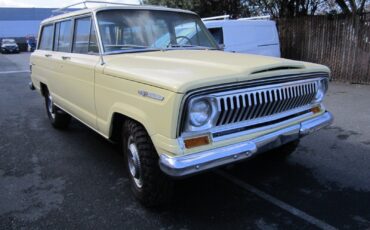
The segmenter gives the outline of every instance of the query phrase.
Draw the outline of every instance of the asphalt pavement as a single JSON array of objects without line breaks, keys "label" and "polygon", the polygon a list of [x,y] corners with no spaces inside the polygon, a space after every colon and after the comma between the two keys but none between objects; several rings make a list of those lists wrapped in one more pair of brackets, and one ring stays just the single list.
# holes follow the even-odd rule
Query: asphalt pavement
[{"label": "asphalt pavement", "polygon": [[325,104],[335,117],[334,125],[302,139],[297,151],[286,161],[281,161],[266,155],[232,166],[185,179],[176,182],[175,197],[168,206],[155,209],[146,209],[138,203],[130,192],[121,154],[117,151],[115,146],[74,119],[69,129],[65,131],[59,131],[52,128],[46,114],[42,97],[34,91],[29,91],[28,54],[23,53],[18,55],[0,55],[0,229],[337,229],[370,229],[370,86],[332,83]]}]

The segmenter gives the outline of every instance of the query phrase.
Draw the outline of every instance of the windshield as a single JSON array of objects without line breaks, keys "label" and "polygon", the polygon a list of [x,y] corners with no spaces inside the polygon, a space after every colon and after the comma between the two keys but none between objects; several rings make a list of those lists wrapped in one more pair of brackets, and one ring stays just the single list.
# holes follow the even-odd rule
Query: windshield
[{"label": "windshield", "polygon": [[14,44],[15,42],[15,40],[7,39],[9,40],[3,40],[2,43],[5,44]]},{"label": "windshield", "polygon": [[116,10],[102,11],[97,14],[97,18],[102,41],[105,53],[114,53],[118,52],[172,49],[218,49],[217,45],[200,19],[196,15],[184,13],[166,11],[150,10]]}]

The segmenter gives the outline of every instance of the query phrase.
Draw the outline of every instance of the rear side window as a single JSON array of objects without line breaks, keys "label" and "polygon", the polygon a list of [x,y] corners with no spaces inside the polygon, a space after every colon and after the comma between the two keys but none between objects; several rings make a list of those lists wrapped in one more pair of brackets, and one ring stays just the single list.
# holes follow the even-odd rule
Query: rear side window
[{"label": "rear side window", "polygon": [[55,23],[55,30],[54,49],[55,51],[66,52],[70,52],[71,48],[72,32],[72,28],[71,30],[72,25],[71,20],[66,21]]},{"label": "rear side window", "polygon": [[224,40],[223,31],[222,27],[217,27],[219,28],[209,28],[210,33],[212,34],[218,44],[224,44]]},{"label": "rear side window", "polygon": [[93,25],[92,27],[92,22],[91,17],[88,17],[84,18],[76,19],[75,24],[74,40],[73,45],[73,53],[89,54],[94,53],[98,53],[98,49],[97,48],[95,31]]},{"label": "rear side window", "polygon": [[44,50],[52,50],[53,40],[53,25],[47,25],[42,28],[41,36],[40,40],[39,49]]}]

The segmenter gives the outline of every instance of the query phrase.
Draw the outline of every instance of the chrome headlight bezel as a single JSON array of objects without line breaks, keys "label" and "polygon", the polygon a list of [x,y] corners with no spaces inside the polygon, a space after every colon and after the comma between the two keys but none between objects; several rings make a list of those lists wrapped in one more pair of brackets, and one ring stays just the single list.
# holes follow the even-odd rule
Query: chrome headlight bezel
[{"label": "chrome headlight bezel", "polygon": [[315,97],[313,101],[314,104],[317,104],[323,102],[324,99],[327,92],[329,83],[329,79],[326,77],[322,78],[317,82],[317,91]]},{"label": "chrome headlight bezel", "polygon": [[[187,108],[187,112],[185,124],[185,131],[191,132],[194,131],[201,131],[209,129],[215,127],[218,116],[217,105],[217,101],[215,97],[209,96],[200,96],[191,99],[188,104]],[[197,120],[197,116],[200,116],[195,113],[200,113],[203,105],[204,111],[203,118]]]}]

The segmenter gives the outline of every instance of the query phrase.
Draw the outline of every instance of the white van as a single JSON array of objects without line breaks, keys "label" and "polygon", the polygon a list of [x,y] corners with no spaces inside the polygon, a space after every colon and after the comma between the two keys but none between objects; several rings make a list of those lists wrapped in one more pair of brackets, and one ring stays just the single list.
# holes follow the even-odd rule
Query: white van
[{"label": "white van", "polygon": [[[234,20],[228,19],[228,15],[219,17],[203,18],[203,22],[220,45],[224,46],[224,50],[231,52],[244,53],[261,55],[277,57],[281,57],[280,50],[280,43],[275,21],[263,19],[265,17],[245,18]],[[220,18],[225,20],[219,20]]]}]

